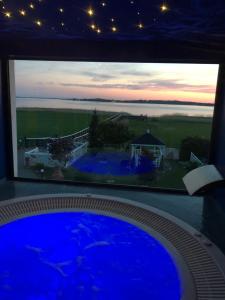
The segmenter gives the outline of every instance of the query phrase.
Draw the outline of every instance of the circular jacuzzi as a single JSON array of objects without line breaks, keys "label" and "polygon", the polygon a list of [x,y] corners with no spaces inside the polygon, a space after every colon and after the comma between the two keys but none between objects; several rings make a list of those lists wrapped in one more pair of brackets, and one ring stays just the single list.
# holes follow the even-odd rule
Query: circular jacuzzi
[{"label": "circular jacuzzi", "polygon": [[218,249],[208,240],[198,232],[174,218],[153,208],[123,199],[92,195],[67,195],[48,195],[36,197],[30,197],[7,201],[0,205],[0,299],[5,300],[18,299],[22,300],[85,299],[107,299],[128,300],[137,299],[165,300],[225,299],[224,258]]}]

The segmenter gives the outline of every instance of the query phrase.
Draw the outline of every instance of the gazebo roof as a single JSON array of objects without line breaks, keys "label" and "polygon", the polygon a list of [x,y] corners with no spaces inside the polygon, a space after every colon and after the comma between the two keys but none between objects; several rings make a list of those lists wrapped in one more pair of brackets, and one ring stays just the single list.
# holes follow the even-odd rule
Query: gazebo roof
[{"label": "gazebo roof", "polygon": [[146,133],[139,137],[135,139],[131,142],[131,145],[151,145],[164,146],[165,144],[159,139],[154,136],[150,133],[146,132],[148,133]]}]

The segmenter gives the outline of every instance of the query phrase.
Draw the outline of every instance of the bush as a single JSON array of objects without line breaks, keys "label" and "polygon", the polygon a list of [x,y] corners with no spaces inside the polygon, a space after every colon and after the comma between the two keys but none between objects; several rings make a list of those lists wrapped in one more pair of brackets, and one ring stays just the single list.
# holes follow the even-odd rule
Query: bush
[{"label": "bush", "polygon": [[70,139],[55,139],[57,140],[52,140],[49,144],[48,148],[49,152],[52,156],[52,159],[57,160],[62,163],[63,161],[64,165],[69,158],[69,156],[70,152],[74,149],[74,145],[72,140]]},{"label": "bush", "polygon": [[205,139],[197,137],[188,137],[184,139],[183,139],[181,143],[180,150],[180,160],[183,161],[189,161],[190,159],[191,152],[193,152],[197,157],[201,159],[205,159],[208,157],[209,151],[209,141]]},{"label": "bush", "polygon": [[42,163],[38,163],[33,166],[31,167],[35,170],[39,170],[38,171],[42,169],[45,169],[46,168],[44,164]]},{"label": "bush", "polygon": [[131,139],[132,135],[127,125],[122,122],[116,122],[110,121],[112,122],[104,122],[99,125],[98,132],[98,141],[100,141],[102,145],[106,144],[108,144],[116,146],[119,146],[124,144],[129,140]]},{"label": "bush", "polygon": [[142,184],[149,185],[150,182],[153,181],[156,177],[156,172],[154,169],[154,171],[147,173],[143,173],[139,174],[139,180]]},{"label": "bush", "polygon": [[196,162],[190,162],[192,161],[188,162],[188,163],[186,167],[187,170],[190,171],[194,169],[199,167],[200,165],[200,164]]}]

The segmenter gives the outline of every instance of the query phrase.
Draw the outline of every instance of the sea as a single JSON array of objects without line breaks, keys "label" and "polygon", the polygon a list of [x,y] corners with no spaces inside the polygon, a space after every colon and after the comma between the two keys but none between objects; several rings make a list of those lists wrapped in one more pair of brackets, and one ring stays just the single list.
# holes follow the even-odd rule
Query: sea
[{"label": "sea", "polygon": [[128,113],[132,115],[160,116],[169,115],[178,115],[195,116],[212,117],[214,108],[213,106],[184,105],[165,104],[133,103],[104,102],[92,101],[85,101],[57,99],[29,98],[16,98],[16,108],[41,108],[50,109],[87,110],[92,111],[96,109],[97,111],[114,112],[118,112]]}]

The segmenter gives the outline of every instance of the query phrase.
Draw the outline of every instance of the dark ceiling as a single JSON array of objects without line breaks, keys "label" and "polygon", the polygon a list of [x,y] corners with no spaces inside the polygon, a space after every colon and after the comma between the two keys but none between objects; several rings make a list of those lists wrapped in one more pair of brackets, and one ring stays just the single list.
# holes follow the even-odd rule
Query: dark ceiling
[{"label": "dark ceiling", "polygon": [[[46,40],[71,41],[80,40],[85,41],[140,42],[156,43],[171,46],[179,44],[182,47],[189,47],[197,49],[197,51],[211,51],[211,55],[224,55],[225,47],[225,0],[170,0],[166,1],[156,0],[104,0],[100,1],[92,0],[35,0],[31,1],[17,0],[0,0],[0,37],[2,41],[6,40],[10,42],[22,40]],[[166,48],[162,50],[166,53]]]}]

